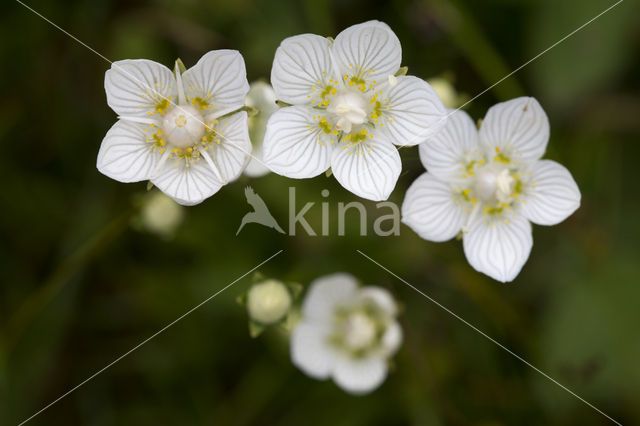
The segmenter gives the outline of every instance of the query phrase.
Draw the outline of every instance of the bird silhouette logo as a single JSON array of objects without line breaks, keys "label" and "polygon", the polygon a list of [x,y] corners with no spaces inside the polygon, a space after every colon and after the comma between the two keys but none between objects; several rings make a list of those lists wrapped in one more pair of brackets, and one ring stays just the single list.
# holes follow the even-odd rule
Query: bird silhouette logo
[{"label": "bird silhouette logo", "polygon": [[256,194],[252,187],[248,186],[245,189],[245,194],[248,204],[253,207],[254,211],[245,214],[236,233],[237,236],[244,226],[249,223],[257,223],[267,227],[272,228],[283,234],[286,233],[279,225],[260,196]]}]

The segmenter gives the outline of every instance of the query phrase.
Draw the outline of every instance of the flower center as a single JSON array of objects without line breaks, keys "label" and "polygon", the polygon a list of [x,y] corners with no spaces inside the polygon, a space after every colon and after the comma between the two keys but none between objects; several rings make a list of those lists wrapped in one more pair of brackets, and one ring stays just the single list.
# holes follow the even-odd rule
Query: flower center
[{"label": "flower center", "polygon": [[511,174],[509,169],[503,166],[491,164],[481,168],[476,172],[475,189],[479,199],[485,202],[508,202],[514,191],[516,181]]},{"label": "flower center", "polygon": [[167,136],[168,142],[175,147],[180,149],[192,146],[200,141],[205,132],[205,127],[202,116],[196,107],[189,105],[179,105],[172,108],[165,116],[162,123],[163,130]]},{"label": "flower center", "polygon": [[371,346],[376,342],[377,334],[377,329],[376,324],[370,316],[360,312],[357,312],[349,315],[344,324],[344,329],[343,342],[348,349],[356,351],[364,349]]},{"label": "flower center", "polygon": [[368,113],[368,103],[363,94],[357,91],[350,90],[339,93],[332,101],[327,109],[327,111],[335,116],[336,122],[336,128],[347,133],[351,132],[353,126],[365,124]]}]

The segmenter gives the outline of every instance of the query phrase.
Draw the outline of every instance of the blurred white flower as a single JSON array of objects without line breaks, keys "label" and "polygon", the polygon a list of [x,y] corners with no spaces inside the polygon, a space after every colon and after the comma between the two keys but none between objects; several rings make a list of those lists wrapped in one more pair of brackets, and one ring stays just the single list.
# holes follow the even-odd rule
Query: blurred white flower
[{"label": "blurred white flower", "polygon": [[464,251],[469,263],[477,270],[499,281],[506,282],[515,279],[529,256],[533,243],[530,221],[542,225],[555,225],[571,215],[580,205],[580,192],[569,171],[563,166],[553,161],[540,159],[545,152],[549,137],[549,123],[546,114],[534,98],[522,97],[498,104],[490,108],[479,130],[468,115],[461,111],[453,112],[444,128],[420,147],[420,157],[427,171],[412,184],[407,193],[402,208],[403,221],[423,238],[432,241],[445,241],[454,237],[462,230]]},{"label": "blurred white flower", "polygon": [[331,166],[333,174],[343,187],[361,197],[377,201],[387,199],[394,188],[401,171],[400,155],[394,145],[416,145],[443,126],[446,110],[434,90],[423,80],[410,76],[394,77],[401,64],[401,46],[396,34],[385,24],[376,20],[348,27],[336,37],[335,41],[313,34],[299,35],[285,39],[276,51],[271,76],[271,81],[278,99],[293,105],[276,111],[268,122],[263,148],[264,162],[273,172],[292,178],[310,178],[322,174]]},{"label": "blurred white flower", "polygon": [[146,197],[143,203],[140,216],[141,221],[144,228],[150,231],[163,236],[171,236],[182,222],[184,217],[183,207],[161,192],[159,191],[154,191]]},{"label": "blurred white flower", "polygon": [[389,358],[395,353],[402,341],[402,331],[396,319],[397,307],[391,295],[385,290],[379,287],[358,287],[354,277],[342,272],[317,279],[311,285],[302,306],[302,318],[292,332],[291,341],[291,353],[293,363],[309,376],[318,379],[332,378],[345,391],[355,394],[364,394],[377,388],[386,378]]},{"label": "blurred white flower", "polygon": [[276,96],[274,90],[268,83],[261,81],[252,82],[246,100],[246,105],[258,110],[257,115],[248,117],[249,134],[253,146],[252,155],[246,168],[243,173],[250,177],[260,177],[266,175],[270,171],[263,163],[262,147],[268,119],[279,108],[276,102]]},{"label": "blurred white flower", "polygon": [[292,297],[288,289],[284,283],[273,279],[262,282],[253,285],[248,292],[246,301],[248,313],[251,319],[261,324],[266,325],[275,323],[283,319],[288,313],[291,307],[292,301]]},{"label": "blurred white flower", "polygon": [[247,126],[247,112],[241,111],[228,115],[242,107],[249,88],[243,59],[239,52],[230,50],[217,50],[205,54],[194,67],[182,73],[177,60],[174,74],[165,66],[149,60],[126,60],[114,62],[105,75],[105,89],[109,106],[119,115],[119,119],[107,133],[100,148],[96,165],[101,173],[121,182],[134,182],[148,180],[178,203],[185,205],[197,204],[217,192],[222,186],[236,178],[242,171],[251,148]]}]

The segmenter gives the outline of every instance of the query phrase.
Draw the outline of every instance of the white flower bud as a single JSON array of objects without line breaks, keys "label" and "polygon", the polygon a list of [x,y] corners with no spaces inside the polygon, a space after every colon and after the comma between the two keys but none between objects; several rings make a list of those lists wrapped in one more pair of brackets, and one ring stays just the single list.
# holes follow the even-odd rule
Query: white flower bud
[{"label": "white flower bud", "polygon": [[455,89],[449,81],[444,78],[440,77],[435,77],[426,81],[430,84],[442,101],[443,104],[448,108],[455,108],[458,103],[458,95]]},{"label": "white flower bud", "polygon": [[147,197],[141,211],[141,220],[145,228],[152,232],[163,235],[171,235],[181,223],[184,215],[183,208],[169,197],[159,191],[155,191]]},{"label": "white flower bud", "polygon": [[246,176],[258,178],[270,172],[262,162],[262,145],[268,120],[273,113],[278,110],[275,93],[272,87],[268,83],[260,81],[252,82],[245,101],[246,105],[256,109],[259,111],[257,115],[248,118],[248,123],[250,138],[253,146],[252,155],[255,158],[250,158],[249,162],[244,172]]},{"label": "white flower bud", "polygon": [[291,306],[292,300],[291,296],[287,288],[282,282],[275,280],[269,280],[252,286],[247,295],[247,309],[251,319],[262,324],[272,324],[282,319],[288,312]]}]

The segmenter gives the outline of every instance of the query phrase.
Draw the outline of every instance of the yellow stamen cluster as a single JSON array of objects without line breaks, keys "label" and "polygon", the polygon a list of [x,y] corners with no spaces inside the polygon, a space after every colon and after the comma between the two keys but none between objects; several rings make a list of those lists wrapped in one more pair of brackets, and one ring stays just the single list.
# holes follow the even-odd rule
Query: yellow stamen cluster
[{"label": "yellow stamen cluster", "polygon": [[[162,129],[158,129],[152,134],[147,136],[146,140],[150,148],[153,152],[164,153],[166,145],[166,141],[164,137],[164,133]],[[150,129],[152,130],[156,127],[153,123],[143,130],[146,132]]]},{"label": "yellow stamen cluster", "polygon": [[194,145],[193,147],[181,148],[176,148],[172,149],[169,158],[174,158],[178,161],[173,162],[173,166],[178,166],[179,160],[183,160],[185,163],[185,167],[189,167],[196,161],[200,160],[201,156],[200,151]]},{"label": "yellow stamen cluster", "polygon": [[[370,117],[374,123],[378,124],[383,111],[388,111],[392,105],[386,97],[382,103],[379,99],[379,96],[383,94],[381,90],[370,99],[369,103],[373,105],[372,112],[371,110]],[[384,123],[379,123],[382,125]]]},{"label": "yellow stamen cluster", "polygon": [[212,103],[213,99],[212,98],[213,96],[209,90],[204,95],[204,88],[199,86],[199,88],[195,85],[193,85],[188,88],[190,92],[195,90],[202,92],[202,96],[187,96],[187,101],[191,103],[195,107],[202,111],[207,111],[217,107],[218,106]]},{"label": "yellow stamen cluster", "polygon": [[368,85],[365,77],[375,72],[374,68],[369,70],[363,69],[361,65],[357,65],[354,67],[353,64],[349,64],[349,68],[354,68],[354,73],[350,75],[346,73],[343,77],[344,82],[350,87],[356,87],[359,91],[365,92],[368,88],[372,88],[378,83],[373,79]]},{"label": "yellow stamen cluster", "polygon": [[473,209],[478,203],[478,199],[474,196],[472,196],[470,188],[458,188],[452,195],[454,201],[457,206],[467,213],[471,213]]},{"label": "yellow stamen cluster", "polygon": [[[324,84],[321,80],[317,80],[315,85],[312,86],[311,89],[312,94],[307,96],[315,106],[322,107],[328,106],[331,102],[330,96],[336,95],[337,91],[338,81],[330,79]],[[319,92],[319,99],[311,99],[312,95],[317,92]],[[323,75],[327,73],[324,71]]]},{"label": "yellow stamen cluster", "polygon": [[219,123],[217,119],[210,122],[205,128],[206,132],[203,136],[201,142],[203,149],[208,150],[213,143],[220,145],[222,141],[222,132],[215,128],[215,125]]}]

